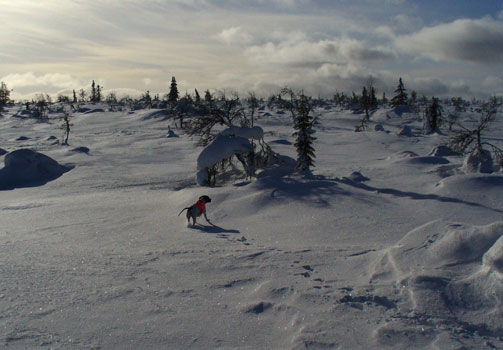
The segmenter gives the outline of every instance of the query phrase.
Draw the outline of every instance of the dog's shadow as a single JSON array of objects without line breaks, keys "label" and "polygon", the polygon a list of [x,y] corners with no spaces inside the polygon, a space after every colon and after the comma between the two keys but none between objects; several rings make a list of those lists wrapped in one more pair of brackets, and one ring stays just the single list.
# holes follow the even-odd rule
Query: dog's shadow
[{"label": "dog's shadow", "polygon": [[238,230],[232,230],[225,229],[216,225],[212,223],[208,225],[197,224],[194,226],[190,226],[190,228],[194,229],[210,234],[238,234],[241,232]]}]

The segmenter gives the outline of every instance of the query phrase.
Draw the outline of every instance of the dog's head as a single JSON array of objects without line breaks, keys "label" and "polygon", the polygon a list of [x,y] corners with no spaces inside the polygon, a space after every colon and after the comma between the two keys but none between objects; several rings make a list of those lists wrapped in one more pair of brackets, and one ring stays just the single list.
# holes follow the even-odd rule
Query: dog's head
[{"label": "dog's head", "polygon": [[200,197],[199,196],[199,200],[205,203],[209,203],[211,202],[211,198],[209,196],[205,195],[204,195]]}]

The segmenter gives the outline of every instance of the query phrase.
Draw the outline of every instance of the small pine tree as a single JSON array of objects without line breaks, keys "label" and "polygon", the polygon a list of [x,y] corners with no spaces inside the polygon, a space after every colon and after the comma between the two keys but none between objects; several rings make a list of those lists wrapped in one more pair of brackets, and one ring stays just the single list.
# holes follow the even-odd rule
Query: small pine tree
[{"label": "small pine tree", "polygon": [[95,82],[93,79],[91,89],[91,94],[90,101],[92,102],[96,102],[96,91]]},{"label": "small pine tree", "polygon": [[434,132],[439,129],[440,124],[440,120],[442,113],[442,107],[440,106],[438,98],[432,97],[432,103],[428,107],[425,112],[425,116],[424,127],[426,133],[429,134]]},{"label": "small pine tree", "polygon": [[103,88],[99,85],[97,85],[96,90],[95,102],[101,102],[102,100],[102,90]]},{"label": "small pine tree", "polygon": [[86,92],[84,89],[81,89],[79,92],[80,103],[81,102],[85,102],[87,97],[87,93]]},{"label": "small pine tree", "polygon": [[3,82],[1,82],[0,85],[0,113],[6,105],[10,102],[10,92],[11,92],[7,87],[7,85]]},{"label": "small pine tree", "polygon": [[358,105],[359,101],[359,98],[358,97],[354,91],[352,91],[352,95],[351,102],[352,105]]},{"label": "small pine tree", "polygon": [[208,90],[205,91],[205,95],[204,99],[206,103],[211,104],[213,101],[213,97],[210,91]]},{"label": "small pine tree", "polygon": [[78,101],[76,93],[76,92],[73,88],[73,103],[77,103]]},{"label": "small pine tree", "polygon": [[367,88],[364,86],[362,90],[362,95],[360,99],[360,107],[364,110],[365,114],[365,122],[368,122],[369,118],[370,120],[370,116],[369,112],[371,108],[371,103],[369,94]]},{"label": "small pine tree", "polygon": [[313,128],[315,120],[310,114],[312,107],[310,103],[310,99],[301,93],[298,100],[295,101],[296,116],[294,120],[294,129],[297,131],[292,135],[296,137],[295,145],[297,152],[297,170],[310,172],[310,167],[314,166],[315,151],[313,145],[313,143],[316,138],[312,136],[314,132]]},{"label": "small pine tree", "polygon": [[197,89],[195,89],[195,102],[196,104],[200,104],[201,100],[201,98],[199,93]]},{"label": "small pine tree", "polygon": [[144,107],[148,109],[150,109],[152,106],[152,99],[149,90],[147,90],[145,94],[142,99],[143,99]]},{"label": "small pine tree", "polygon": [[388,101],[387,97],[386,96],[385,92],[383,92],[381,100],[381,102],[384,106],[387,105]]},{"label": "small pine tree", "polygon": [[374,87],[372,86],[370,86],[370,107],[372,110],[377,109],[378,105],[378,101],[376,97],[376,91]]},{"label": "small pine tree", "polygon": [[405,105],[407,105],[408,97],[401,77],[400,76],[398,85],[394,92],[395,92],[396,95],[391,99],[391,106],[394,108],[398,106]]},{"label": "small pine tree", "polygon": [[71,126],[73,126],[74,125],[70,123],[70,113],[65,111],[63,118],[63,123],[60,128],[64,130],[64,134],[63,138],[62,145],[68,145],[69,133],[70,135],[71,130]]},{"label": "small pine tree", "polygon": [[170,91],[168,95],[168,101],[171,105],[175,105],[177,103],[179,96],[178,88],[177,87],[177,83],[175,78],[173,75],[171,82]]}]

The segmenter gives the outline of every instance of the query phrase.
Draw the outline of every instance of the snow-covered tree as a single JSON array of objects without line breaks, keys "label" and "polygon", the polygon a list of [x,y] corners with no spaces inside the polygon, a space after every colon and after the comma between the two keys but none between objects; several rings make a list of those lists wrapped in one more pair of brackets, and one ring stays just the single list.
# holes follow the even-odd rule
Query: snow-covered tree
[{"label": "snow-covered tree", "polygon": [[400,76],[398,85],[394,92],[395,92],[396,95],[392,98],[390,102],[392,107],[394,108],[398,106],[405,105],[407,105],[408,100],[408,96],[407,95],[406,90],[402,81],[402,79]]},{"label": "snow-covered tree", "polygon": [[279,162],[279,156],[273,152],[263,139],[264,131],[258,126],[252,127],[244,126],[240,127],[236,126],[231,126],[218,134],[203,150],[198,157],[197,162],[197,172],[196,177],[198,184],[202,186],[213,185],[216,183],[217,175],[222,174],[229,168],[236,170],[233,159],[237,159],[241,165],[247,177],[253,177],[257,168],[261,168]]}]

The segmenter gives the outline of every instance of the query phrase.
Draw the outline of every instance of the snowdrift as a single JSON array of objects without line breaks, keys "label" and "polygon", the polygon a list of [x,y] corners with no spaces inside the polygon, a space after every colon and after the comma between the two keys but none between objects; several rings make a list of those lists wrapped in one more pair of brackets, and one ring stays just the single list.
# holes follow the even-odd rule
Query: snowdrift
[{"label": "snowdrift", "polygon": [[385,281],[395,283],[403,300],[401,307],[431,318],[445,319],[454,316],[467,327],[475,328],[482,324],[486,332],[499,335],[503,330],[503,305],[499,302],[503,297],[503,222],[496,222],[488,225],[478,226],[450,223],[439,220],[431,222],[411,231],[394,246],[384,251],[376,263],[370,279],[371,283],[378,284]]},{"label": "snowdrift", "polygon": [[72,168],[61,165],[53,159],[45,155],[29,149],[20,149],[7,154],[4,159],[4,168],[0,170],[0,190],[6,190],[23,187],[28,187],[39,186],[56,179]]}]

